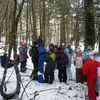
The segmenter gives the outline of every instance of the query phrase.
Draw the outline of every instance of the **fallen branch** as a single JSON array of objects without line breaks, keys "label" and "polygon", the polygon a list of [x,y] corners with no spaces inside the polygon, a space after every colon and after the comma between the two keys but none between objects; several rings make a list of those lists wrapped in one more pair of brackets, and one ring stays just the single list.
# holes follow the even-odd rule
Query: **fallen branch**
[{"label": "fallen branch", "polygon": [[[22,82],[23,78],[21,81],[21,84],[24,90],[24,86]],[[27,97],[29,97],[26,91],[25,92]]]},{"label": "fallen branch", "polygon": [[33,80],[30,80],[26,85],[24,88],[24,89],[21,96],[20,100],[22,100],[24,92],[25,92],[25,90],[27,87]]},{"label": "fallen branch", "polygon": [[39,92],[43,92],[56,89],[57,90],[59,91],[56,93],[59,93],[62,88],[60,87],[56,88],[51,88],[42,90],[36,91],[35,92],[30,94],[31,95],[35,94],[34,95],[34,97],[29,100],[35,100],[36,96],[40,95],[39,94]]}]

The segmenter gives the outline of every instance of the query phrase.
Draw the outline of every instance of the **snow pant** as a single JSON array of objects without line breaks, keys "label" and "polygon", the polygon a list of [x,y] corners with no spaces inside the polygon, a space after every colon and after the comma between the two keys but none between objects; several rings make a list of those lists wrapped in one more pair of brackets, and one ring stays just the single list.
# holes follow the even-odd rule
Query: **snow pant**
[{"label": "snow pant", "polygon": [[83,79],[82,68],[76,68],[76,83],[79,83],[77,82],[83,83],[85,81]]},{"label": "snow pant", "polygon": [[67,79],[66,68],[65,66],[64,68],[58,69],[58,77],[60,82],[66,82]]},{"label": "snow pant", "polygon": [[90,77],[87,78],[88,92],[88,95],[90,100],[97,100],[96,96],[95,91],[96,80],[92,78],[92,75],[90,79]]},{"label": "snow pant", "polygon": [[71,68],[66,68],[67,78],[67,80],[72,80],[73,79],[72,75]]},{"label": "snow pant", "polygon": [[45,71],[44,75],[45,83],[48,83],[52,84],[54,80],[54,71],[53,71],[46,73]]},{"label": "snow pant", "polygon": [[21,62],[20,70],[21,72],[25,72],[26,70],[26,65],[27,61],[26,60]]},{"label": "snow pant", "polygon": [[96,92],[99,92],[99,88],[100,90],[99,86],[100,82],[99,84],[99,80],[97,80],[96,83]]},{"label": "snow pant", "polygon": [[31,74],[30,78],[34,79],[32,80],[37,80],[38,76],[38,61],[33,61],[34,68]]},{"label": "snow pant", "polygon": [[99,79],[97,79],[95,88],[96,96],[100,95],[99,94],[100,88],[100,77],[97,78]]},{"label": "snow pant", "polygon": [[44,61],[45,60],[39,60],[39,64],[38,62],[39,66],[39,70],[42,74],[43,73]]}]

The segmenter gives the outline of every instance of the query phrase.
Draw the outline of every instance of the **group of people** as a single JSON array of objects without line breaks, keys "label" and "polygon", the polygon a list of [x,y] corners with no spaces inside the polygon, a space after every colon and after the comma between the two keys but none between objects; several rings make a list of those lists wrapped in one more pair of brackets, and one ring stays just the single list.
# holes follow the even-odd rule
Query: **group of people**
[{"label": "group of people", "polygon": [[[32,72],[31,77],[32,78],[35,80],[38,80],[39,82],[43,82],[47,83],[52,84],[54,80],[54,73],[55,69],[58,69],[58,76],[59,82],[65,82],[65,84],[67,80],[73,80],[71,69],[72,59],[73,57],[73,61],[76,69],[76,83],[80,82],[81,83],[87,82],[88,90],[88,96],[90,100],[97,100],[96,96],[98,96],[99,90],[100,79],[97,79],[98,75],[98,71],[97,71],[100,66],[100,58],[98,53],[94,53],[92,56],[85,52],[85,53],[81,51],[82,50],[76,48],[74,51],[72,50],[70,45],[69,44],[66,48],[65,44],[60,45],[59,47],[53,44],[54,43],[49,44],[48,49],[44,49],[46,48],[42,45],[44,44],[38,44],[38,42],[36,41],[34,41],[34,45],[32,47],[30,51],[30,55],[32,59],[33,65],[34,63],[34,68]],[[44,62],[46,62],[45,67],[44,69]],[[43,76],[44,74],[44,78],[43,80]]]},{"label": "group of people", "polygon": [[[88,94],[89,100],[97,100],[96,95],[97,97],[100,89],[100,67],[100,57],[98,52],[97,54],[97,52],[92,55],[92,57],[88,54],[90,53],[83,52],[78,48],[77,47],[74,51],[69,44],[66,48],[65,44],[63,44],[59,46],[55,45],[52,43],[49,44],[48,48],[46,48],[45,49],[44,44],[41,40],[40,42],[41,39],[33,42],[33,46],[32,44],[30,51],[29,49],[29,54],[30,56],[34,67],[32,73],[30,73],[30,78],[34,80],[36,80],[41,83],[47,83],[52,84],[54,80],[55,76],[54,75],[55,69],[58,69],[58,76],[59,82],[64,82],[65,84],[67,80],[73,80],[72,71],[71,73],[71,68],[72,60],[76,69],[76,83],[80,82],[81,83],[87,82],[88,90]],[[20,47],[18,48],[19,52],[20,70],[22,72],[26,72],[27,69],[26,66],[28,55],[27,56],[28,49],[26,44],[24,43],[20,43]],[[5,58],[2,55],[1,60],[1,64],[3,67],[5,66],[5,62],[3,62]],[[12,62],[11,64],[10,62],[10,67],[13,66]]]},{"label": "group of people", "polygon": [[[54,72],[57,67],[58,71],[58,76],[59,82],[65,82],[66,84],[67,79],[70,80],[74,79],[72,77],[71,69],[70,71],[71,66],[72,52],[70,46],[69,46],[65,48],[65,45],[63,45],[59,46],[59,47],[53,44],[54,43],[49,44],[48,49],[45,48],[41,42],[40,44],[36,41],[34,41],[33,45],[30,50],[29,53],[31,57],[34,67],[33,71],[32,72],[30,77],[34,79],[32,80],[38,80],[39,82],[43,82],[47,83],[52,84],[54,80]],[[68,72],[67,74],[67,67],[69,71]],[[44,63],[45,61],[45,65],[44,67]],[[44,75],[44,80],[43,78]]]},{"label": "group of people", "polygon": [[76,50],[75,53],[75,55],[73,57],[74,64],[76,68],[76,82],[78,82],[82,83],[87,82],[88,90],[88,94],[89,100],[97,100],[96,96],[100,95],[99,94],[100,86],[99,87],[100,83],[100,74],[99,76],[100,72],[100,67],[99,69],[100,65],[100,58],[99,53],[96,52],[92,55],[91,55],[88,53],[84,53],[80,50]]}]

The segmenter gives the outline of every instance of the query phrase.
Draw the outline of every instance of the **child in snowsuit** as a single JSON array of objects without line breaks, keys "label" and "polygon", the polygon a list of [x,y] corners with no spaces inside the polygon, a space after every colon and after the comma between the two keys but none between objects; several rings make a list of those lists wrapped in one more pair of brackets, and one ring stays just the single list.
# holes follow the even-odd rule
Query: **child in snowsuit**
[{"label": "child in snowsuit", "polygon": [[84,57],[84,61],[85,61],[83,65],[82,70],[83,74],[87,77],[87,81],[88,91],[88,96],[90,100],[97,100],[95,92],[95,88],[97,79],[97,69],[100,65],[100,63],[96,61],[91,59],[89,55],[85,55]]},{"label": "child in snowsuit", "polygon": [[65,55],[64,51],[62,47],[59,47],[58,50],[56,59],[57,61],[58,75],[59,81],[61,82],[65,82],[66,84],[67,76],[66,71],[66,67],[68,64],[68,58],[66,54]]},{"label": "child in snowsuit", "polygon": [[82,51],[78,51],[73,59],[75,67],[76,67],[76,83],[80,82],[83,83],[83,77],[82,70],[83,62],[83,58]]},{"label": "child in snowsuit", "polygon": [[45,82],[46,83],[52,84],[54,80],[54,72],[56,63],[55,62],[56,56],[55,58],[54,48],[49,48],[49,51],[51,52],[47,52],[46,57],[46,62],[47,64],[46,65],[44,74]]}]

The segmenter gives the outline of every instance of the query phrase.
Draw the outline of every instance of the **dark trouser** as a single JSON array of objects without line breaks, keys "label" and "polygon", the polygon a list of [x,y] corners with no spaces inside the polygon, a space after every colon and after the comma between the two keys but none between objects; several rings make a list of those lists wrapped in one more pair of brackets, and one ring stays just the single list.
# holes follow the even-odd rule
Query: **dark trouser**
[{"label": "dark trouser", "polygon": [[76,83],[81,82],[79,83],[83,83],[84,82],[84,78],[82,72],[82,68],[76,68]]},{"label": "dark trouser", "polygon": [[22,61],[21,63],[20,70],[21,72],[25,72],[26,70],[26,62],[28,61]]},{"label": "dark trouser", "polygon": [[33,62],[34,68],[31,74],[30,78],[33,78],[33,80],[37,80],[38,74],[38,61],[35,61]]},{"label": "dark trouser", "polygon": [[66,82],[67,78],[66,71],[66,67],[59,69],[58,70],[58,77],[60,82]]},{"label": "dark trouser", "polygon": [[52,84],[54,80],[54,71],[50,72],[46,73],[47,72],[44,73],[45,83],[49,83]]}]

